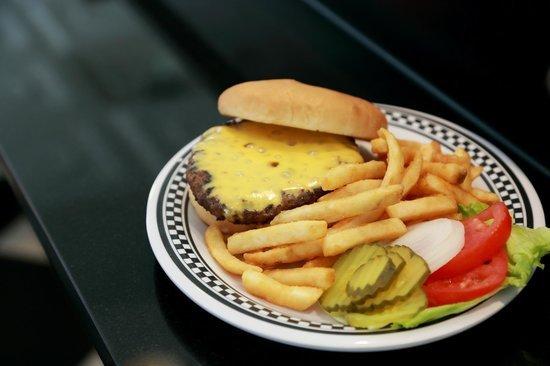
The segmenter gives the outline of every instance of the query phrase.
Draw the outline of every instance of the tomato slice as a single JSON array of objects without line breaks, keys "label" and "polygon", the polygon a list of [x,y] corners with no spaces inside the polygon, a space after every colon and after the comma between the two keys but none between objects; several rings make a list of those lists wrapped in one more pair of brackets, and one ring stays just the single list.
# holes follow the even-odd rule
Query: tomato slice
[{"label": "tomato slice", "polygon": [[512,220],[504,203],[500,202],[491,206],[479,214],[462,222],[465,228],[465,243],[463,249],[452,259],[442,267],[429,276],[427,282],[451,278],[467,272],[477,267],[486,262],[496,255],[505,245],[511,231]]},{"label": "tomato slice", "polygon": [[449,279],[444,279],[430,282],[424,285],[423,288],[428,298],[429,307],[467,301],[480,297],[498,288],[504,281],[507,273],[508,261],[507,251],[503,248],[500,252],[487,263],[479,266],[468,272]]}]

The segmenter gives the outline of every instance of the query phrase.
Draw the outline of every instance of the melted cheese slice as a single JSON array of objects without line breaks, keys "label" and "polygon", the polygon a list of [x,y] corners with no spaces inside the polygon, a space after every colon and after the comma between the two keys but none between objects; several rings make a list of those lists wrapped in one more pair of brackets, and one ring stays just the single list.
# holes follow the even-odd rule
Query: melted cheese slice
[{"label": "melted cheese slice", "polygon": [[260,211],[269,206],[282,204],[282,192],[296,196],[306,190],[311,191],[320,187],[320,181],[329,169],[342,163],[355,163],[364,161],[355,144],[347,137],[274,125],[246,121],[236,124],[213,127],[204,133],[200,142],[194,146],[194,159],[197,169],[209,172],[212,179],[205,187],[225,205],[225,217],[232,217],[246,210],[253,211]]}]

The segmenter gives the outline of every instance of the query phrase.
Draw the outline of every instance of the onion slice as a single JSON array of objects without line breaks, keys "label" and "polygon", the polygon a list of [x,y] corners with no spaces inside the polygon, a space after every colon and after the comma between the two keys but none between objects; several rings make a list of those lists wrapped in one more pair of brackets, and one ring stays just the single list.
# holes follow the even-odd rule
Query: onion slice
[{"label": "onion slice", "polygon": [[428,265],[432,273],[444,265],[459,253],[463,249],[465,237],[463,224],[459,221],[443,218],[441,218],[409,226],[407,232],[402,236],[390,243],[390,245],[400,245],[407,246],[424,259]]}]

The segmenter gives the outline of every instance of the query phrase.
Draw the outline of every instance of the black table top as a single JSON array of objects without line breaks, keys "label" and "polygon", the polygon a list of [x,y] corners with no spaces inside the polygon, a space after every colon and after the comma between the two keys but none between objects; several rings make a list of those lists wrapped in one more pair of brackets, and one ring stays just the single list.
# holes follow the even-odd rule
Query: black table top
[{"label": "black table top", "polygon": [[[5,170],[65,287],[84,315],[101,357],[108,364],[129,364],[147,361],[170,364],[292,364],[304,359],[309,363],[416,360],[429,363],[489,360],[493,364],[545,364],[550,362],[547,338],[538,331],[550,327],[550,271],[538,271],[526,289],[505,309],[475,328],[437,343],[406,350],[372,354],[348,354],[300,349],[261,339],[225,324],[189,301],[166,277],[150,250],[145,229],[145,205],[151,184],[166,161],[184,145],[207,128],[224,120],[216,112],[216,96],[226,86],[249,78],[290,77],[338,89],[375,101],[418,109],[455,121],[494,141],[486,130],[401,73],[373,51],[359,44],[304,3],[259,1],[255,2],[234,1],[232,6],[218,7],[213,1],[187,2],[166,2],[168,7],[137,2],[156,27],[147,27],[133,10],[116,13],[111,20],[143,29],[133,35],[113,33],[113,42],[88,52],[89,43],[73,48],[77,56],[53,68],[69,93],[61,97],[45,92],[31,100],[11,99],[1,105],[4,118],[0,119],[0,152]],[[548,176],[514,154],[508,145],[498,145],[523,166],[546,205]],[[59,58],[44,54],[44,59],[59,62]]]}]

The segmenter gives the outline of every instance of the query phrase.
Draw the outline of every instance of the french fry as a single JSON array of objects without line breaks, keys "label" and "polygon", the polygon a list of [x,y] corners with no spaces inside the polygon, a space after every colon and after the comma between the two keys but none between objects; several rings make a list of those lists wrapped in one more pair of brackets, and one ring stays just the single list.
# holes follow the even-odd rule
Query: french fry
[{"label": "french fry", "polygon": [[[397,140],[400,146],[404,157],[404,161],[406,165],[410,163],[414,158],[415,153],[420,149],[421,144],[417,142],[413,141],[405,140]],[[386,142],[383,138],[379,138],[371,140],[371,148],[372,152],[382,157],[386,156],[388,151],[388,146]]]},{"label": "french fry", "polygon": [[371,210],[359,215],[341,220],[335,224],[329,229],[329,233],[360,226],[379,220],[385,215],[385,208],[388,206],[399,202],[400,198],[399,196],[388,196],[384,199],[383,199],[378,208]]},{"label": "french fry", "polygon": [[401,149],[395,137],[384,128],[378,130],[379,136],[384,138],[388,145],[387,163],[388,165],[383,179],[381,185],[381,187],[387,186],[400,183],[404,172],[404,157]]},{"label": "french fry", "polygon": [[332,200],[328,200],[298,207],[294,209],[280,212],[271,222],[271,225],[303,220],[323,220],[329,223],[333,223],[345,218],[355,216],[368,211],[378,208],[385,200],[394,199],[401,197],[403,187],[400,185],[390,185],[392,186],[382,187],[359,193],[355,195]]},{"label": "french fry", "polygon": [[383,214],[380,216],[379,220],[385,220],[390,218],[386,211],[384,210]]},{"label": "french fry", "polygon": [[471,158],[470,156],[464,148],[457,148],[454,153],[455,157],[456,155],[457,157],[460,162],[460,164],[467,168],[471,165]]},{"label": "french fry", "polygon": [[385,140],[384,139],[379,137],[379,138],[372,139],[370,142],[371,144],[371,150],[374,154],[381,155],[386,155],[388,151],[388,146]]},{"label": "french fry", "polygon": [[321,187],[323,190],[328,191],[336,189],[359,180],[370,179],[375,179],[382,178],[384,175],[386,170],[386,166],[385,162],[372,160],[366,163],[344,164],[339,165],[329,170],[321,183]]},{"label": "french fry", "polygon": [[416,221],[421,221],[443,216],[457,212],[457,205],[454,200],[446,196],[440,195],[442,196],[435,196],[419,198],[414,200],[406,201],[402,201],[396,204],[387,207],[386,211],[391,218],[398,218],[405,222]]},{"label": "french fry", "polygon": [[463,190],[457,186],[452,185],[451,184],[449,188],[450,188],[457,203],[459,203],[463,205],[468,205],[470,204],[478,201],[478,199],[470,193]]},{"label": "french fry", "polygon": [[417,198],[430,195],[431,194],[426,193],[426,189],[424,185],[423,177],[420,177],[416,184],[410,189],[408,193],[404,198],[410,199],[415,198]]},{"label": "french fry", "polygon": [[340,231],[327,235],[324,240],[323,247],[324,256],[333,256],[342,253],[351,248],[357,245],[365,243],[371,243],[382,240],[387,240],[396,238],[404,234],[407,230],[405,225],[401,220],[394,218],[374,222],[361,226]]},{"label": "french fry", "polygon": [[434,161],[444,163],[455,163],[467,168],[471,165],[471,160],[469,154],[462,148],[457,148],[454,153],[450,155],[441,153],[440,151],[434,155]]},{"label": "french fry", "polygon": [[469,191],[473,194],[472,195],[480,201],[487,204],[492,205],[490,204],[496,203],[500,201],[500,197],[496,194],[492,192],[490,192],[475,188],[474,188]]},{"label": "french fry", "polygon": [[483,167],[477,166],[470,166],[468,170],[468,173],[466,177],[462,183],[460,184],[460,188],[466,191],[470,191],[471,190],[473,181],[483,172]]},{"label": "french fry", "polygon": [[380,218],[385,211],[385,209],[389,204],[380,207],[374,210],[369,211],[363,214],[348,218],[342,220],[337,223],[331,227],[331,231],[333,232],[360,226],[376,221]]},{"label": "french fry", "polygon": [[337,255],[338,256],[324,257],[320,257],[312,259],[303,264],[302,268],[321,267],[332,267],[337,260],[338,260],[339,256]]},{"label": "french fry", "polygon": [[308,286],[320,288],[324,290],[328,289],[333,284],[335,277],[335,272],[333,268],[309,267],[302,267],[300,268],[267,270],[263,272],[266,275],[285,285],[298,286]]},{"label": "french fry", "polygon": [[421,193],[419,195],[426,196],[440,194],[446,195],[455,199],[459,204],[467,205],[478,201],[472,194],[463,190],[457,186],[451,184],[439,177],[428,173],[423,177],[419,181],[416,188],[415,194]]},{"label": "french fry", "polygon": [[310,220],[300,221],[296,220],[296,222],[288,223],[283,223],[258,229],[251,230],[234,234],[228,238],[228,243],[227,247],[230,253],[235,254],[239,254],[260,249],[293,243],[313,240],[321,238],[325,236],[327,232],[327,223],[324,221],[316,221]]},{"label": "french fry", "polygon": [[414,158],[407,168],[405,170],[402,181],[403,189],[403,197],[406,196],[409,192],[415,185],[420,177],[421,172],[423,168],[423,161],[421,153],[419,149],[416,153]]},{"label": "french fry", "polygon": [[434,141],[429,142],[431,143],[423,144],[420,148],[420,149],[422,156],[424,162],[429,162],[434,161],[435,157],[441,154],[441,148],[440,144]]},{"label": "french fry", "polygon": [[422,143],[416,141],[403,139],[398,139],[398,141],[401,147],[408,148],[415,150],[419,150],[422,145]]},{"label": "french fry", "polygon": [[443,179],[452,184],[459,184],[465,180],[468,170],[463,166],[456,163],[425,162],[422,167],[422,173],[429,173],[437,176]]},{"label": "french fry", "polygon": [[416,153],[420,149],[416,149],[416,150],[409,147],[403,146],[401,148],[404,158],[404,162],[405,166],[409,164],[413,160]]},{"label": "french fry", "polygon": [[242,262],[242,261],[230,254],[226,247],[222,233],[217,226],[209,226],[205,233],[205,240],[208,249],[213,258],[218,262],[218,264],[227,271],[234,274],[241,275],[244,271],[249,270],[261,272],[262,268]]},{"label": "french fry", "polygon": [[264,267],[269,267],[281,263],[292,263],[310,259],[323,255],[322,248],[323,238],[316,240],[292,244],[263,251],[243,254],[246,262],[258,265]]},{"label": "french fry", "polygon": [[366,179],[358,181],[346,185],[342,187],[319,198],[319,201],[323,201],[350,196],[359,193],[379,187],[381,183],[381,179]]},{"label": "french fry", "polygon": [[262,273],[254,271],[245,271],[242,275],[242,280],[244,288],[253,295],[264,299],[274,304],[300,311],[305,310],[315,304],[324,291],[320,288],[304,286],[293,286],[285,285],[277,281]]},{"label": "french fry", "polygon": [[448,186],[444,180],[438,177],[428,173],[424,176],[420,178],[415,188],[415,195],[422,196],[427,196],[441,194],[449,196],[454,197],[452,190]]},{"label": "french fry", "polygon": [[470,169],[471,174],[472,178],[472,182],[474,180],[482,174],[484,170],[483,167],[479,166],[472,166]]},{"label": "french fry", "polygon": [[[371,148],[372,152],[376,154],[380,154],[384,155],[388,153],[388,146],[386,140],[380,137],[375,139],[371,140]],[[410,140],[398,139],[397,140],[401,148],[407,148],[413,151],[419,150],[422,145],[420,142]]]},{"label": "french fry", "polygon": [[[323,243],[323,238],[316,240],[292,244],[282,246],[262,251],[247,253],[243,255],[246,262],[263,267],[271,267],[278,264],[284,264],[293,263],[305,260],[313,261],[323,255],[322,247]],[[352,226],[350,225],[359,226],[368,222],[375,221],[383,213],[384,209],[388,204],[378,209],[379,213],[369,221],[359,221],[358,218],[365,215],[360,215],[350,219],[355,221],[347,225],[339,224],[348,219],[342,220],[328,229],[327,233],[335,232]],[[389,204],[395,203],[392,200]]]}]

